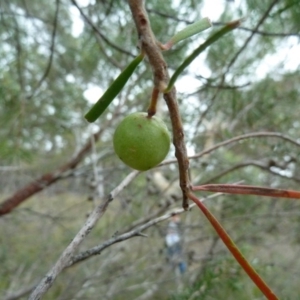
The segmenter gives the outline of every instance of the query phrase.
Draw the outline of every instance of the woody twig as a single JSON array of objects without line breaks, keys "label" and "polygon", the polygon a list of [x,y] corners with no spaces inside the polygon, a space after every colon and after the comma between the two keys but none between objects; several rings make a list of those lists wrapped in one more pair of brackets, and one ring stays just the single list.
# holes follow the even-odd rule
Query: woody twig
[{"label": "woody twig", "polygon": [[[184,140],[184,133],[178,105],[176,97],[176,90],[174,87],[166,93],[164,93],[170,79],[167,69],[167,65],[163,57],[162,52],[164,49],[163,45],[157,41],[152,31],[150,22],[142,0],[130,0],[128,1],[137,30],[141,51],[146,55],[153,70],[154,82],[154,91],[158,91],[163,94],[165,100],[169,110],[173,132],[173,143],[175,147],[175,155],[178,162],[180,182],[180,186],[182,190],[183,200],[183,207],[186,211],[189,207],[188,202],[188,194],[191,188],[188,171],[189,167],[189,160],[188,160],[186,148]],[[153,103],[150,104],[151,110],[150,114],[153,114]],[[158,99],[154,99],[155,102]]]}]

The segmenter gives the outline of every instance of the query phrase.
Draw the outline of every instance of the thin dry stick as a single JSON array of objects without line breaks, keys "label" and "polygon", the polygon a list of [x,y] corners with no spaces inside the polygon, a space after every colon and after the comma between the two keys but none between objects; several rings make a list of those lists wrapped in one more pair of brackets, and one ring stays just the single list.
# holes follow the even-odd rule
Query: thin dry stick
[{"label": "thin dry stick", "polygon": [[[162,93],[166,87],[169,81],[169,76],[167,70],[167,65],[161,53],[163,47],[156,39],[152,31],[147,13],[144,7],[144,1],[140,0],[130,0],[128,1],[132,14],[137,30],[139,38],[141,50],[143,52],[147,55],[153,71],[155,88]],[[187,195],[190,190],[190,183],[188,170],[189,166],[189,162],[185,145],[183,127],[176,98],[176,91],[174,87],[170,92],[164,94],[164,98],[167,104],[169,110],[173,131],[173,141],[175,148],[175,155],[178,162],[180,178],[180,186],[182,190],[183,198],[183,207],[186,211],[188,208],[188,199]]]},{"label": "thin dry stick", "polygon": [[[288,136],[281,133],[273,132],[252,132],[254,133],[250,133],[238,136],[235,137],[216,144],[210,148],[209,148],[189,157],[189,159],[195,159],[200,158],[218,149],[219,148],[226,146],[230,144],[238,142],[245,139],[255,138],[268,137],[274,137],[282,139],[298,147],[300,147],[300,143],[293,139]],[[168,160],[166,160],[159,165],[160,166],[170,164],[176,162],[176,160],[172,159]]]},{"label": "thin dry stick", "polygon": [[131,182],[139,173],[138,171],[133,171],[111,192],[106,200],[103,204],[97,206],[90,215],[84,225],[76,235],[69,245],[64,251],[53,267],[41,281],[30,296],[28,300],[37,300],[42,298],[42,297],[52,285],[57,276],[60,274],[63,269],[67,267],[70,263],[71,258],[81,243],[84,239],[90,232],[96,224],[98,220],[102,217],[111,201]]},{"label": "thin dry stick", "polygon": [[183,212],[183,209],[181,209],[175,208],[177,209],[173,209],[161,216],[153,219],[143,224],[132,230],[127,232],[120,235],[115,236],[101,244],[83,252],[73,257],[70,261],[70,266],[77,263],[87,259],[94,255],[98,255],[99,254],[105,249],[110,246],[114,244],[128,239],[136,236],[140,236],[147,237],[146,235],[142,233],[142,231],[158,223],[168,219],[169,218],[173,215],[175,214],[179,214]]},{"label": "thin dry stick", "polygon": [[111,47],[122,53],[123,53],[132,57],[135,57],[132,53],[126,50],[122,47],[116,44],[115,44],[108,39],[106,35],[101,32],[93,23],[91,19],[85,14],[83,10],[78,4],[75,0],[71,0],[72,4],[78,9],[83,19],[91,28],[97,35]]},{"label": "thin dry stick", "polygon": [[37,92],[40,88],[47,77],[48,76],[51,69],[52,64],[54,56],[55,46],[55,41],[57,30],[58,21],[59,9],[60,1],[58,0],[56,0],[56,6],[54,19],[53,24],[53,29],[51,38],[50,53],[48,63],[44,72],[44,73],[39,81],[38,81],[37,85],[31,95],[27,96],[27,100],[29,100],[35,96]]},{"label": "thin dry stick", "polygon": [[273,8],[279,0],[273,0],[273,1],[269,6],[253,30],[251,34],[246,40],[243,45],[231,60],[228,65],[225,73],[226,75],[229,71],[229,70],[238,58],[243,51],[245,50],[252,39],[255,35],[255,33],[264,22],[270,15],[270,13]]}]

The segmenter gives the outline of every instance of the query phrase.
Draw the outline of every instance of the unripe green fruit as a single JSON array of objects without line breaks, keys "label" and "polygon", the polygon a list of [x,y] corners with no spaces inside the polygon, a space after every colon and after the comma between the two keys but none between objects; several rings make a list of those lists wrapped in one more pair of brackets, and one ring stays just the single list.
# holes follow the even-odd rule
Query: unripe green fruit
[{"label": "unripe green fruit", "polygon": [[119,158],[127,165],[137,170],[144,171],[152,168],[161,162],[165,158],[169,151],[171,141],[169,132],[164,122],[160,119],[154,116],[149,118],[147,113],[138,112],[129,115],[119,124],[114,134],[113,141],[115,151]]}]

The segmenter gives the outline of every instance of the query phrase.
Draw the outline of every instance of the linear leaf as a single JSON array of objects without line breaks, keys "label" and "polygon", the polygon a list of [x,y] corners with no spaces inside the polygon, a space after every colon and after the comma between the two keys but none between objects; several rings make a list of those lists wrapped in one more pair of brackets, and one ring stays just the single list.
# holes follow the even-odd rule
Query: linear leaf
[{"label": "linear leaf", "polygon": [[111,85],[94,105],[86,114],[85,117],[88,122],[92,122],[96,121],[110,104],[119,93],[125,85],[128,80],[131,76],[136,68],[140,63],[143,59],[144,56],[145,55],[141,54],[135,58],[122,72],[113,82]]},{"label": "linear leaf", "polygon": [[178,67],[172,76],[168,85],[168,86],[164,92],[165,93],[169,92],[172,88],[174,84],[178,77],[189,64],[201,53],[208,47],[226,34],[233,30],[239,26],[241,22],[240,18],[239,20],[233,21],[227,24],[208,38],[205,42],[195,49],[193,53],[184,60],[182,64]]}]

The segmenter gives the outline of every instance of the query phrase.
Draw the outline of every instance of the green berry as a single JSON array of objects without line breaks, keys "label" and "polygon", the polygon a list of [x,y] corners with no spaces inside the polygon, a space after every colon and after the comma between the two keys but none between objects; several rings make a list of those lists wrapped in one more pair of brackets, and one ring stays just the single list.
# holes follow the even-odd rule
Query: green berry
[{"label": "green berry", "polygon": [[113,141],[115,151],[119,158],[127,165],[137,170],[144,171],[152,168],[159,164],[165,158],[169,151],[171,141],[169,132],[164,122],[160,119],[154,116],[149,118],[147,113],[138,112],[129,115],[123,119],[121,123],[118,126],[114,134]]}]

